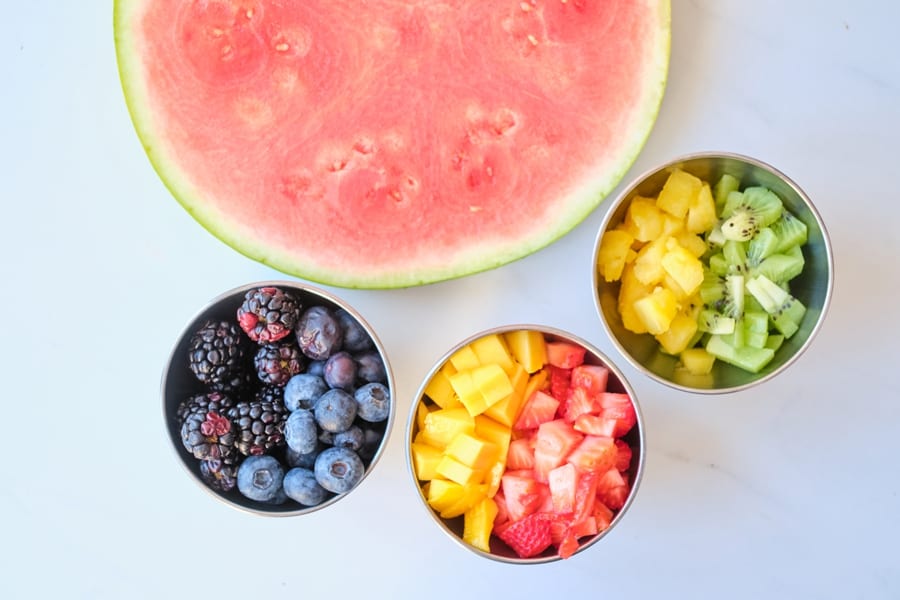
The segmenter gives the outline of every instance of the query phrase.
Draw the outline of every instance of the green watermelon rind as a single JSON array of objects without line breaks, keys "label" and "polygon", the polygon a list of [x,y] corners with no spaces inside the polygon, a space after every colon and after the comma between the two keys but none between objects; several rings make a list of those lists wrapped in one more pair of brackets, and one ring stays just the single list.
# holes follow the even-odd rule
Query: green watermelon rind
[{"label": "green watermelon rind", "polygon": [[144,101],[149,95],[141,80],[140,50],[135,47],[135,36],[127,35],[131,12],[141,3],[130,0],[114,0],[113,21],[116,52],[119,74],[130,117],[150,163],[170,193],[198,224],[230,248],[249,258],[286,274],[317,283],[346,288],[375,289],[392,289],[432,284],[491,270],[521,259],[549,246],[572,231],[600,206],[626,175],[643,149],[657,120],[667,83],[671,45],[671,6],[669,0],[660,1],[658,46],[651,54],[657,60],[647,63],[643,106],[634,112],[635,126],[626,129],[633,135],[624,141],[612,168],[608,167],[595,179],[586,178],[586,183],[559,203],[559,220],[539,230],[538,235],[512,240],[487,241],[444,266],[379,273],[326,269],[318,266],[314,257],[305,260],[291,253],[271,249],[247,226],[239,223],[202,201],[203,193],[194,186],[178,164],[157,148],[166,142],[158,138],[149,110],[143,110]]}]

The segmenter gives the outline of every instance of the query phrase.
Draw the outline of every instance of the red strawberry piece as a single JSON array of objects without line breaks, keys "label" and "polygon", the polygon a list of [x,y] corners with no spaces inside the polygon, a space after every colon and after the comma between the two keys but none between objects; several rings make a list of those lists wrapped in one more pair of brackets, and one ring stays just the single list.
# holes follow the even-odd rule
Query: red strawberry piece
[{"label": "red strawberry piece", "polygon": [[624,393],[605,392],[599,396],[598,401],[601,409],[600,416],[604,418],[613,419],[617,422],[614,437],[620,437],[626,434],[636,423],[636,412],[633,404],[629,396]]},{"label": "red strawberry piece", "polygon": [[501,479],[501,487],[506,503],[509,519],[513,521],[519,520],[535,512],[543,501],[538,482],[529,475],[515,475],[507,472]]},{"label": "red strawberry piece", "polygon": [[631,448],[624,440],[617,439],[615,442],[617,452],[616,455],[616,469],[620,471],[627,471],[630,467],[632,457],[633,453]]},{"label": "red strawberry piece", "polygon": [[561,408],[561,415],[566,422],[570,423],[574,423],[578,417],[587,414],[591,414],[600,409],[595,402],[594,397],[587,389],[580,387],[571,387],[568,391],[566,399]]},{"label": "red strawberry piece", "polygon": [[576,486],[578,479],[578,473],[574,465],[570,463],[566,463],[548,472],[548,484],[551,496],[552,511],[558,514],[564,514],[573,513],[575,508],[575,496]]},{"label": "red strawberry piece", "polygon": [[547,361],[550,365],[564,369],[570,369],[583,364],[586,351],[584,347],[570,342],[562,341],[555,341],[546,343]]},{"label": "red strawberry piece", "polygon": [[611,468],[598,479],[596,491],[596,498],[606,506],[613,510],[618,510],[622,508],[629,495],[629,485],[620,472],[616,468]]},{"label": "red strawberry piece", "polygon": [[566,400],[569,392],[571,376],[571,369],[566,369],[550,365],[548,366],[549,378],[549,391],[551,396],[562,402]]},{"label": "red strawberry piece", "polygon": [[612,520],[614,517],[614,512],[604,504],[601,502],[595,502],[593,516],[598,533],[606,530],[611,524]]},{"label": "red strawberry piece", "polygon": [[616,466],[617,450],[614,440],[610,437],[587,435],[571,453],[566,460],[583,471],[593,471],[601,473]]},{"label": "red strawberry piece", "polygon": [[507,544],[520,558],[530,558],[538,555],[548,548],[552,543],[551,532],[551,521],[544,514],[536,513],[515,521],[510,521],[495,529],[497,536]]},{"label": "red strawberry piece", "polygon": [[531,446],[530,438],[519,438],[510,442],[507,454],[506,468],[512,470],[529,469],[533,468],[535,462],[533,449]]},{"label": "red strawberry piece", "polygon": [[525,403],[515,424],[514,429],[519,430],[525,430],[537,428],[541,424],[554,419],[560,401],[542,391],[538,390],[533,393]]},{"label": "red strawberry piece", "polygon": [[572,369],[570,383],[573,388],[583,388],[592,396],[596,396],[606,391],[609,374],[609,370],[606,366],[582,364]]},{"label": "red strawberry piece", "polygon": [[585,414],[578,417],[573,424],[573,428],[577,431],[587,434],[599,436],[613,437],[616,430],[618,422],[614,419],[604,418],[604,417],[591,414]]}]

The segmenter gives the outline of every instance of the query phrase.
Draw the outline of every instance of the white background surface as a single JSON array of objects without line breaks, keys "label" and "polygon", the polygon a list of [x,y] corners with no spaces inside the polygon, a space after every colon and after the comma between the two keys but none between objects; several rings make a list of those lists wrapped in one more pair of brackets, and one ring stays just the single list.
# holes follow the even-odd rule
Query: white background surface
[{"label": "white background surface", "polygon": [[625,519],[602,543],[568,561],[523,569],[480,559],[450,542],[429,520],[413,492],[403,453],[405,417],[420,380],[449,346],[482,329],[509,322],[539,322],[576,332],[617,358],[593,310],[587,264],[605,205],[563,240],[528,258],[488,273],[422,288],[392,291],[337,291],[367,317],[389,352],[397,384],[398,419],[385,457],[359,490],[328,510],[306,518],[270,519],[247,515],[213,501],[181,470],[165,436],[159,398],[160,373],[175,338],[196,309],[225,289],[282,275],[246,259],[208,234],[171,198],[146,159],[127,115],[115,67],[111,2],[4,2],[0,30],[0,113],[2,337],[0,435],[0,598],[122,598],[437,598],[480,597],[871,598],[900,598],[900,421],[897,348],[898,314],[900,81],[899,8],[895,2],[674,0],[670,83],[654,132],[627,178],[686,151],[721,149],[752,155],[781,168],[812,196],[831,234],[836,266],[834,297],[825,325],[807,353],[785,374],[756,390],[725,396],[690,395],[665,388],[619,363],[638,393],[647,426],[648,464],[638,498]]}]

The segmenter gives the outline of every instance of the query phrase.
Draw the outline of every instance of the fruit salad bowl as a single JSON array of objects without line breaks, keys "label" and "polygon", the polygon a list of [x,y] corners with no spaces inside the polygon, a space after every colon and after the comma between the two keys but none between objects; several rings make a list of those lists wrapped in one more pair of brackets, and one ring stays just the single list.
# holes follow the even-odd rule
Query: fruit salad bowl
[{"label": "fruit salad bowl", "polygon": [[390,432],[395,413],[393,376],[383,346],[363,317],[341,299],[321,289],[291,281],[266,281],[248,284],[217,296],[199,311],[184,327],[164,368],[161,386],[165,426],[178,459],[188,473],[205,491],[234,508],[259,515],[292,516],[306,514],[334,504],[358,486],[377,464]]},{"label": "fruit salad bowl", "polygon": [[645,444],[642,417],[633,391],[618,368],[597,349],[576,336],[557,329],[532,325],[513,325],[487,330],[461,342],[439,359],[422,384],[411,407],[407,429],[407,463],[416,491],[430,519],[456,543],[480,556],[505,563],[524,564],[544,563],[572,557],[599,541],[619,523],[636,495],[643,469]]},{"label": "fruit salad bowl", "polygon": [[807,349],[820,328],[829,306],[833,285],[833,259],[828,233],[812,201],[796,183],[767,163],[737,154],[708,152],[682,156],[642,174],[612,202],[598,232],[591,265],[593,293],[597,312],[614,345],[633,366],[656,381],[683,391],[712,394],[738,391],[765,382],[786,370]]}]

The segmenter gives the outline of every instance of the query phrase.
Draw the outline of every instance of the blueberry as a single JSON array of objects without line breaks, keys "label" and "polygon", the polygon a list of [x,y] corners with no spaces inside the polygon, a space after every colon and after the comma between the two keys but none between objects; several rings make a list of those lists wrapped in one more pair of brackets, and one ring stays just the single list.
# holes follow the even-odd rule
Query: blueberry
[{"label": "blueberry", "polygon": [[283,395],[284,403],[287,409],[291,411],[295,411],[301,409],[310,409],[315,405],[315,401],[324,393],[329,389],[323,378],[308,372],[295,375],[289,380],[284,389]]},{"label": "blueberry", "polygon": [[305,454],[314,451],[317,445],[317,440],[318,432],[314,414],[309,410],[302,409],[292,412],[286,421],[284,431],[286,444],[292,449],[298,453]]},{"label": "blueberry", "polygon": [[333,432],[327,431],[320,431],[318,438],[319,442],[325,445],[330,446],[334,445],[334,439],[337,434]]},{"label": "blueberry", "polygon": [[315,405],[314,412],[315,419],[320,428],[325,431],[335,433],[344,431],[352,425],[357,413],[358,405],[353,395],[341,389],[332,389],[321,396]]},{"label": "blueberry", "polygon": [[296,327],[296,335],[299,346],[304,355],[313,360],[322,360],[327,358],[340,348],[343,337],[343,328],[330,309],[324,306],[313,306],[304,311]]},{"label": "blueberry", "polygon": [[361,325],[350,313],[343,309],[336,309],[335,316],[342,327],[344,332],[343,339],[342,348],[347,351],[352,353],[356,353],[373,347],[373,342],[367,331]]},{"label": "blueberry", "polygon": [[364,437],[364,442],[358,453],[361,458],[366,461],[372,460],[380,447],[384,437],[384,433],[383,431],[372,426],[367,427],[363,427]]},{"label": "blueberry", "polygon": [[354,395],[355,400],[358,406],[357,413],[361,419],[370,422],[381,422],[388,418],[390,410],[390,394],[388,388],[382,384],[377,383],[369,383],[357,389]]},{"label": "blueberry", "polygon": [[323,445],[317,443],[316,447],[312,452],[306,453],[299,453],[293,450],[287,445],[285,449],[285,461],[289,467],[300,467],[310,469],[314,466],[315,460],[319,453],[323,449]]},{"label": "blueberry", "polygon": [[307,366],[306,373],[320,377],[323,377],[324,371],[325,360],[318,360],[314,361],[310,361]]},{"label": "blueberry", "polygon": [[332,388],[336,388],[349,391],[354,389],[356,383],[357,365],[351,355],[345,351],[341,351],[329,357],[325,364],[323,377],[326,383]]},{"label": "blueberry", "polygon": [[354,425],[345,431],[334,434],[332,444],[337,447],[342,447],[358,452],[363,446],[365,442],[365,435],[362,429],[358,425]]},{"label": "blueberry", "polygon": [[386,369],[381,355],[376,350],[370,350],[355,355],[354,358],[357,364],[357,378],[362,381],[369,383],[375,382],[382,383],[387,383],[387,378]]},{"label": "blueberry", "polygon": [[284,474],[283,468],[275,458],[269,455],[248,456],[240,465],[237,475],[237,485],[240,492],[249,499],[265,502],[279,502],[283,493],[282,485]]},{"label": "blueberry", "polygon": [[362,461],[356,453],[346,448],[333,447],[325,450],[318,456],[314,468],[315,478],[320,485],[327,490],[338,494],[347,492],[355,486],[361,480],[364,473],[364,466]]},{"label": "blueberry", "polygon": [[305,506],[314,506],[324,501],[328,495],[328,491],[317,482],[313,471],[307,468],[293,468],[286,473],[283,484],[283,488],[287,496]]}]

